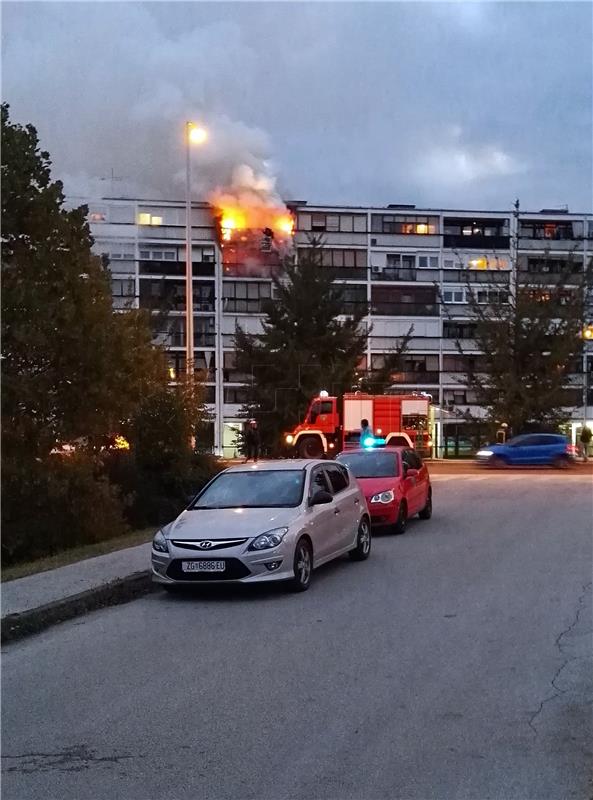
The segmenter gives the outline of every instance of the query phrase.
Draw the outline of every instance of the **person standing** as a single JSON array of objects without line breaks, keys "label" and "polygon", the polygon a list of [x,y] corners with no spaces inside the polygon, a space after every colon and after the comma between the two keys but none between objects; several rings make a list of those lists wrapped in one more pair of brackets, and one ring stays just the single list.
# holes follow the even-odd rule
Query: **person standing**
[{"label": "person standing", "polygon": [[367,419],[361,419],[361,429],[360,440],[361,444],[364,444],[364,441],[368,438],[374,439],[373,431]]},{"label": "person standing", "polygon": [[581,449],[583,456],[584,463],[588,461],[588,452],[590,444],[593,434],[590,428],[585,424],[581,430],[580,439]]},{"label": "person standing", "polygon": [[258,460],[260,447],[260,436],[257,421],[254,419],[249,420],[247,429],[245,433],[245,439],[246,455],[245,462],[249,461],[251,458],[256,464]]}]

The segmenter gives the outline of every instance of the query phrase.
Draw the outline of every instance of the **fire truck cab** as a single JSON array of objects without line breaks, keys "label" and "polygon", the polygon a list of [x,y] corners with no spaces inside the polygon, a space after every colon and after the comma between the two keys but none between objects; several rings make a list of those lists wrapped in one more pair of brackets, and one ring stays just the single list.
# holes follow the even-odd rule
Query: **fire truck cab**
[{"label": "fire truck cab", "polygon": [[291,454],[304,458],[317,458],[334,454],[346,449],[360,447],[360,424],[362,419],[367,419],[377,440],[386,445],[404,445],[414,447],[423,456],[430,455],[432,444],[429,431],[429,399],[419,395],[371,395],[360,393],[347,394],[337,397],[330,397],[327,392],[321,392],[311,402],[304,420],[285,436],[285,442]]}]

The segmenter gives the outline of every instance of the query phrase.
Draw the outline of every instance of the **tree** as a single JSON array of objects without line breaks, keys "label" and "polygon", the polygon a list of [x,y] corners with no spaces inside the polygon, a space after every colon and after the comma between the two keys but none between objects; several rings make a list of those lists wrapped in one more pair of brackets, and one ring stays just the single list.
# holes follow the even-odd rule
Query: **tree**
[{"label": "tree", "polygon": [[359,381],[359,386],[360,390],[371,394],[382,394],[394,384],[394,373],[405,372],[405,356],[408,351],[410,341],[413,335],[414,328],[413,323],[404,336],[400,337],[395,347],[387,353],[383,355],[381,366],[378,370],[371,370],[370,365],[366,373]]},{"label": "tree", "polygon": [[334,395],[350,390],[355,382],[356,369],[364,354],[368,332],[361,322],[368,311],[364,305],[352,315],[343,316],[342,289],[334,284],[331,270],[322,267],[322,246],[319,240],[312,239],[309,247],[301,252],[298,262],[292,257],[285,259],[283,277],[274,279],[274,299],[268,304],[262,334],[253,335],[237,326],[234,339],[237,369],[247,379],[249,398],[243,412],[245,417],[253,416],[258,420],[263,446],[273,453],[281,446],[283,432],[295,426],[302,418],[312,396],[324,389]]},{"label": "tree", "polygon": [[2,225],[3,229],[2,276],[3,441],[5,458],[45,458],[57,442],[86,437],[92,442],[112,432],[133,412],[147,388],[167,381],[163,352],[152,347],[147,312],[133,311],[121,313],[113,312],[109,273],[91,252],[92,239],[86,219],[87,209],[83,206],[70,210],[65,208],[61,181],[51,181],[51,164],[48,152],[40,151],[37,133],[32,125],[21,126],[10,122],[8,105],[1,106],[2,179]]},{"label": "tree", "polygon": [[517,224],[512,250],[510,283],[494,276],[480,283],[470,282],[468,273],[465,292],[469,310],[468,321],[471,327],[473,346],[459,337],[456,342],[458,352],[468,359],[469,367],[464,384],[474,395],[475,403],[486,409],[488,422],[494,426],[506,423],[513,435],[531,429],[554,429],[568,417],[567,410],[580,404],[569,392],[570,375],[580,371],[579,358],[582,352],[581,335],[588,293],[591,287],[591,266],[578,261],[572,252],[558,276],[548,277],[546,268],[539,276],[521,268],[518,255],[518,226]]}]

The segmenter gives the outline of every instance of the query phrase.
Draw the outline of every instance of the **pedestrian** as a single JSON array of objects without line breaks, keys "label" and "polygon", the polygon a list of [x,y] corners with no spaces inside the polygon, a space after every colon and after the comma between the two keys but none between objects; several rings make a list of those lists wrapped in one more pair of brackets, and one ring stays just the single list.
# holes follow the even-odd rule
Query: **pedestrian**
[{"label": "pedestrian", "polygon": [[583,459],[585,463],[588,461],[588,452],[590,444],[593,434],[590,428],[585,424],[581,431],[580,438],[581,450],[583,455]]},{"label": "pedestrian", "polygon": [[256,463],[258,461],[260,445],[260,435],[256,419],[250,419],[245,434],[245,444],[246,454],[245,463],[251,459]]},{"label": "pedestrian", "polygon": [[369,424],[369,421],[366,419],[361,419],[361,429],[360,440],[364,445],[365,440],[369,438],[373,439],[374,437],[373,431]]}]

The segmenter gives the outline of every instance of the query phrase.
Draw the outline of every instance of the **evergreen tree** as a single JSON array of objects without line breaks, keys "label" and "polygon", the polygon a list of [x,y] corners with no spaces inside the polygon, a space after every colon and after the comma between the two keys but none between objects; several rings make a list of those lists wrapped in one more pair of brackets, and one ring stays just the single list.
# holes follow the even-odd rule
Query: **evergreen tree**
[{"label": "evergreen tree", "polygon": [[277,453],[282,446],[282,434],[296,425],[302,418],[312,397],[325,388],[332,396],[351,390],[356,381],[356,369],[364,354],[368,333],[362,321],[368,310],[364,306],[353,315],[343,317],[342,289],[333,283],[331,271],[322,266],[322,244],[313,238],[308,248],[301,251],[298,263],[291,257],[285,260],[282,278],[274,278],[274,297],[268,304],[262,333],[258,335],[249,334],[238,326],[235,333],[236,367],[248,380],[249,401],[244,410],[244,416],[257,418],[259,424],[263,447],[270,453]]}]

